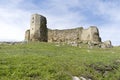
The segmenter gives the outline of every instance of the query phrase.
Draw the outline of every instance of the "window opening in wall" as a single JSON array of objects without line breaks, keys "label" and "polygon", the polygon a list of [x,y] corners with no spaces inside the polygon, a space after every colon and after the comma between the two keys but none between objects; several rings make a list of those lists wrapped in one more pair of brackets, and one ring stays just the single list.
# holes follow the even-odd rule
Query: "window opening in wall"
[{"label": "window opening in wall", "polygon": [[32,23],[34,23],[34,17],[32,17]]},{"label": "window opening in wall", "polygon": [[34,17],[32,17],[32,20],[34,20]]},{"label": "window opening in wall", "polygon": [[31,22],[34,23],[34,21]]}]

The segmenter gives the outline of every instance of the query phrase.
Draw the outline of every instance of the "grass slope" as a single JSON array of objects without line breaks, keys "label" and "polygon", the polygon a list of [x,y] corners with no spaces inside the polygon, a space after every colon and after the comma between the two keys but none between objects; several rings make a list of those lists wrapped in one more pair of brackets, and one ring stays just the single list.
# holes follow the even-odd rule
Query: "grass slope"
[{"label": "grass slope", "polygon": [[72,47],[67,45],[61,46],[56,46],[55,44],[47,43],[29,43],[27,44],[7,45],[0,45],[0,80],[72,80],[71,76],[78,76],[78,77],[82,76],[91,78],[93,80],[119,80],[120,78],[120,66],[119,62],[120,58],[120,47],[116,47],[111,49],[101,49],[93,48],[95,49],[90,49],[83,47],[84,48]]}]

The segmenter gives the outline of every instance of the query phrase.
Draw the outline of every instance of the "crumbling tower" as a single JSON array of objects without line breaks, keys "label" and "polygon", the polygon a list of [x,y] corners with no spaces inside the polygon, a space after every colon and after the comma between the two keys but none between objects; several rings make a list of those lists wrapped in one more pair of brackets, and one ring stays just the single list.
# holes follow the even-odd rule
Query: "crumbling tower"
[{"label": "crumbling tower", "polygon": [[[26,30],[26,35],[29,36],[27,35],[31,36],[30,37],[26,37],[26,39],[24,40],[30,41],[34,41],[47,42],[48,39],[46,38],[48,37],[47,32],[47,24],[46,26],[47,22],[47,21],[45,17],[41,15],[37,14],[33,14],[31,17],[30,26],[30,31],[29,29],[27,32]],[[28,33],[28,31],[29,31],[30,34],[29,34]]]}]

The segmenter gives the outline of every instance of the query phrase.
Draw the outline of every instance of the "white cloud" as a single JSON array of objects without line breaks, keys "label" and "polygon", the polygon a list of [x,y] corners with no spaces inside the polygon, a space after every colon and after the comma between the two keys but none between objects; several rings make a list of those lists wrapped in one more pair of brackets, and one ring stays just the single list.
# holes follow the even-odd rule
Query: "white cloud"
[{"label": "white cloud", "polygon": [[104,20],[105,19],[108,21],[104,24],[99,25],[101,26],[100,30],[101,29],[100,33],[104,42],[106,40],[111,40],[114,46],[115,45],[120,45],[120,39],[119,34],[120,34],[119,30],[120,22],[119,23],[120,19],[120,14],[119,16],[120,12],[120,10],[119,12],[120,7],[117,6],[119,6],[118,3],[110,2],[102,3],[104,2],[98,4],[98,15],[104,16]]},{"label": "white cloud", "polygon": [[99,28],[100,34],[101,38],[102,36],[102,41],[111,40],[113,45],[119,45],[120,43],[120,38],[119,33],[120,35],[119,28],[118,26],[120,25],[116,24],[105,24],[107,25],[103,25],[103,26]]},{"label": "white cloud", "polygon": [[28,27],[29,29],[29,16],[25,16],[28,15],[30,15],[30,13],[21,11],[22,10],[15,9],[11,10],[7,9],[8,8],[2,9],[0,7],[0,13],[1,11],[0,15],[1,19],[0,17],[0,30],[1,28],[0,33],[0,40],[9,40],[12,41],[12,40],[16,41],[14,40],[19,41],[24,40],[24,32]]}]

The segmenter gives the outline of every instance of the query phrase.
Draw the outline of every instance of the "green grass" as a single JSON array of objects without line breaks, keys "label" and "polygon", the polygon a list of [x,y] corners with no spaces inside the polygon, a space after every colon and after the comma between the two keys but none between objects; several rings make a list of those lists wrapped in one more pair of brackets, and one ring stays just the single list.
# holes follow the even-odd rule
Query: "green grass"
[{"label": "green grass", "polygon": [[[120,63],[116,63],[115,64],[116,60],[120,60],[120,47],[116,47],[108,49],[104,49],[96,48],[90,49],[83,47],[84,48],[72,47],[67,45],[55,46],[57,44],[47,43],[29,43],[27,44],[7,45],[0,45],[0,80],[72,80],[72,77],[70,76],[76,76],[80,77],[81,76],[88,77],[92,77],[93,80],[119,80],[120,78]],[[109,71],[105,71],[105,68],[113,68]]]}]

